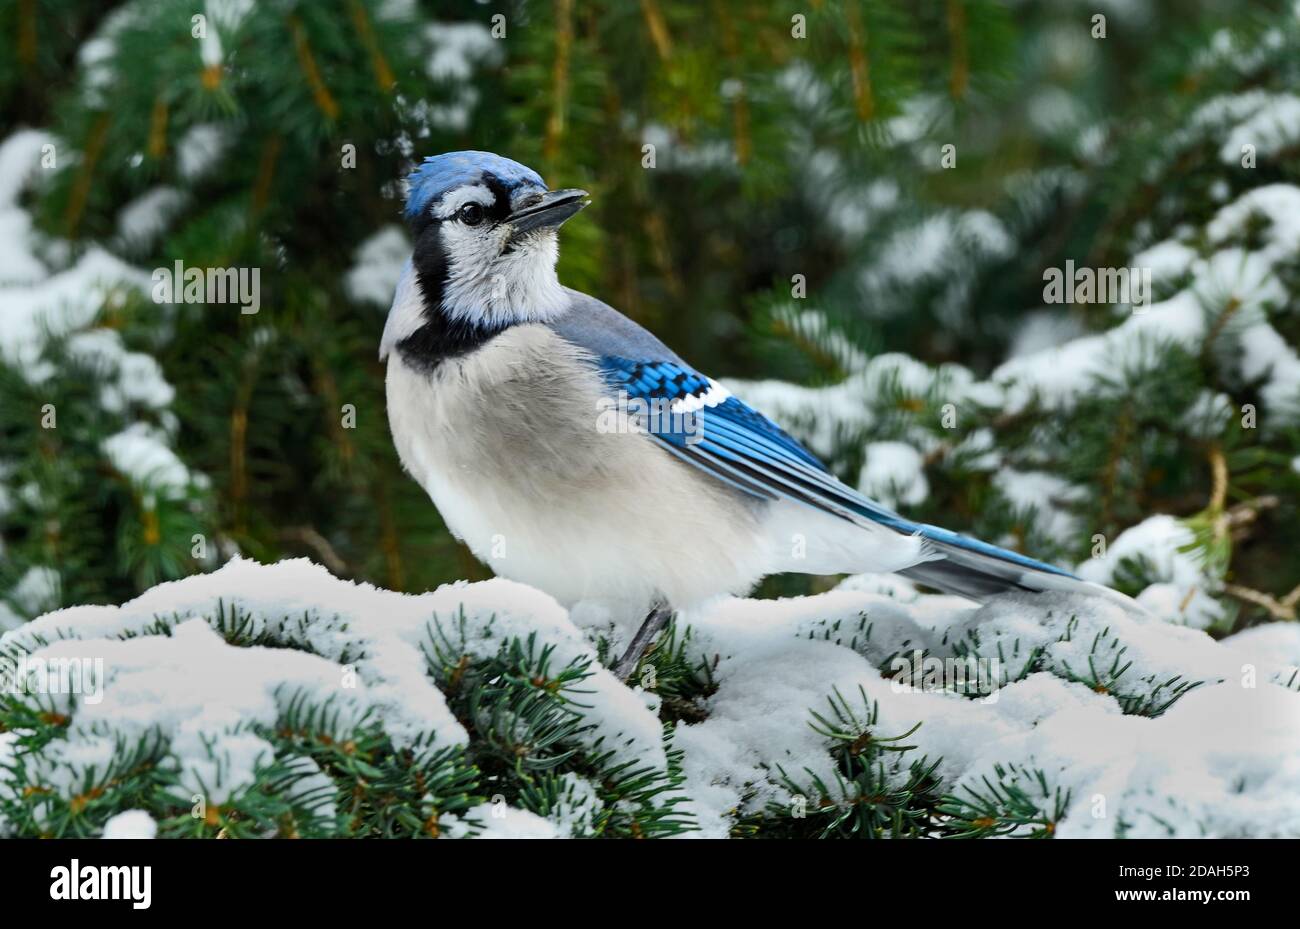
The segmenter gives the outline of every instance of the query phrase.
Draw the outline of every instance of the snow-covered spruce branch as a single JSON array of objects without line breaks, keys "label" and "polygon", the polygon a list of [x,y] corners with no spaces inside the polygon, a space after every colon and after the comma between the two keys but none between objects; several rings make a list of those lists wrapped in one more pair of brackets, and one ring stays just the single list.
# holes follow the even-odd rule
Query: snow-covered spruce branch
[{"label": "snow-covered spruce branch", "polygon": [[[1129,614],[1106,601],[1006,597],[978,608],[957,598],[920,594],[899,579],[861,575],[823,595],[772,601],[732,599],[682,618],[627,688],[601,666],[600,629],[582,628],[551,599],[524,586],[500,579],[411,596],[339,580],[304,559],[265,566],[239,559],[212,573],[162,585],[121,607],[79,606],[42,617],[0,638],[8,678],[0,711],[0,831],[7,835],[92,835],[138,831],[168,835],[598,836],[735,835],[1270,836],[1300,833],[1300,627],[1276,623],[1216,642],[1200,631]],[[991,670],[993,686],[963,689],[928,671],[937,662]]]}]

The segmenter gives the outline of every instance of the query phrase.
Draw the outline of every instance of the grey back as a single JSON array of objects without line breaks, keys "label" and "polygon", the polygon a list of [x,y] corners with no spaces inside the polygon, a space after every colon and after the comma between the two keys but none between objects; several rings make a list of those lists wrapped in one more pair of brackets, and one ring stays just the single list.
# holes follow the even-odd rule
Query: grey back
[{"label": "grey back", "polygon": [[563,338],[599,356],[615,356],[634,361],[669,361],[690,367],[653,334],[605,303],[576,290],[564,288],[571,298],[570,308],[547,324]]}]

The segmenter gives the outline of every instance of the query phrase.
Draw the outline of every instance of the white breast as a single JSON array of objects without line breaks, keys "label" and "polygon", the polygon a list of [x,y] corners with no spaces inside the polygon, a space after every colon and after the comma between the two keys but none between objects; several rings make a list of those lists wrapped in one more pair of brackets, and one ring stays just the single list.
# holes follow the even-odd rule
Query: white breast
[{"label": "white breast", "polygon": [[764,573],[768,545],[752,502],[660,449],[645,434],[601,432],[597,424],[603,387],[587,356],[542,325],[520,325],[504,332],[473,354],[444,362],[431,377],[411,368],[396,351],[389,357],[387,384],[390,424],[402,463],[429,494],[451,530],[499,574],[536,586],[568,605],[583,600],[627,603],[640,610],[658,596],[675,606],[687,606],[718,593],[744,591]]}]

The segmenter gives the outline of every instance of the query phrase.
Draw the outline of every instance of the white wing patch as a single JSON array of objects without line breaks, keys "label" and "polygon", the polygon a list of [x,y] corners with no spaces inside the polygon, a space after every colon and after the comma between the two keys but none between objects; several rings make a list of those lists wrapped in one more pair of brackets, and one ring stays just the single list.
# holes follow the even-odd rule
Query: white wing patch
[{"label": "white wing patch", "polygon": [[710,386],[704,393],[680,398],[672,402],[670,406],[671,412],[676,414],[697,412],[702,409],[714,407],[724,402],[732,396],[726,388],[717,382],[710,378],[708,382]]}]

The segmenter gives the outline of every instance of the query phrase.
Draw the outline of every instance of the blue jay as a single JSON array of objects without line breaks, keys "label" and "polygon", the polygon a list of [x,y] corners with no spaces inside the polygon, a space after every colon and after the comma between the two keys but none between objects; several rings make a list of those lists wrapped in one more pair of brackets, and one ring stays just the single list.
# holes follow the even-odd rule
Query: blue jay
[{"label": "blue jay", "polygon": [[498,574],[535,586],[567,605],[593,601],[625,621],[645,618],[614,670],[627,677],[675,608],[689,607],[722,592],[743,593],[767,573],[896,572],[944,591],[980,599],[1004,591],[1078,590],[1119,596],[1050,565],[935,526],[912,522],[842,483],[786,432],[675,354],[659,339],[606,304],[560,284],[555,270],[559,227],[588,204],[585,190],[550,190],[535,170],[492,153],[466,151],[428,157],[409,177],[405,213],[415,246],[403,270],[381,340],[391,431],[403,465],[429,494],[451,531]]}]

